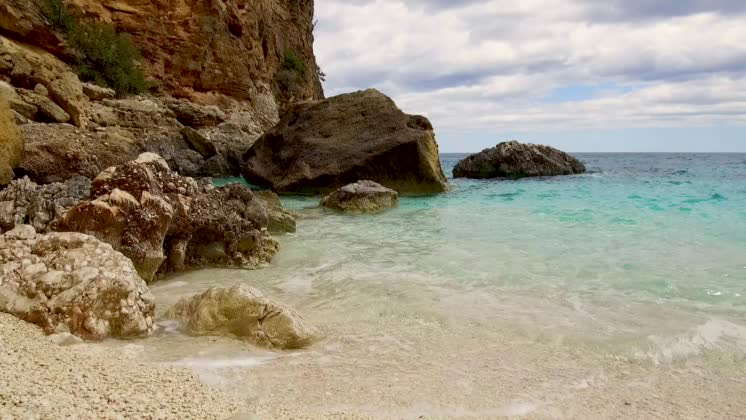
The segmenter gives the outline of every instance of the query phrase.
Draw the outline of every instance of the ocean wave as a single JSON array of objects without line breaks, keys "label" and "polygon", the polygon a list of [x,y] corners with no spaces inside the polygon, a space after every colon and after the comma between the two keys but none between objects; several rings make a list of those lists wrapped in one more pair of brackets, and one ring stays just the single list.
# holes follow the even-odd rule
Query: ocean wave
[{"label": "ocean wave", "polygon": [[670,363],[675,361],[702,354],[707,351],[723,351],[746,354],[746,327],[732,322],[720,319],[712,319],[683,334],[671,337],[650,336],[649,339],[652,343],[652,349],[642,354],[642,356],[651,360],[656,364]]}]

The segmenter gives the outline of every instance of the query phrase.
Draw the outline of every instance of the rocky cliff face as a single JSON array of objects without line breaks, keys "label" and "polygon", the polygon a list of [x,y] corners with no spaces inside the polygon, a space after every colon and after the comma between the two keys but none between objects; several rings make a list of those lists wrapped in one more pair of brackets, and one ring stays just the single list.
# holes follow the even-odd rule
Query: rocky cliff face
[{"label": "rocky cliff face", "polygon": [[[256,93],[271,89],[280,104],[293,100],[316,99],[322,96],[313,49],[312,23],[314,6],[311,0],[72,0],[89,17],[115,24],[119,30],[132,34],[135,42],[141,48],[146,61],[149,75],[160,83],[165,91],[179,96],[205,92],[215,92],[239,99],[251,100]],[[285,54],[291,52],[304,63],[306,71],[288,86],[284,86],[282,73]]]},{"label": "rocky cliff face", "polygon": [[[188,97],[209,93],[217,93],[241,100],[251,101],[255,95],[271,91],[281,105],[297,100],[318,99],[323,96],[313,51],[313,0],[67,0],[67,4],[90,19],[114,24],[118,30],[131,34],[137,46],[142,50],[147,73],[165,93]],[[58,36],[45,25],[45,21],[36,4],[44,0],[8,0],[0,6],[0,33],[42,48],[61,56],[65,55]],[[286,53],[291,53],[303,63],[306,71],[289,79],[283,72]]]},{"label": "rocky cliff face", "polygon": [[111,23],[121,32],[129,33],[143,54],[142,63],[149,79],[155,82],[157,94],[116,100],[112,92],[81,82],[73,70],[74,52],[67,48],[63,37],[53,29],[42,11],[49,0],[1,0],[0,5],[0,94],[10,102],[26,144],[25,158],[16,168],[16,176],[28,175],[36,182],[63,181],[77,175],[93,177],[106,167],[123,163],[146,151],[160,154],[182,175],[220,177],[238,174],[242,155],[262,133],[278,122],[280,111],[294,102],[324,97],[313,52],[313,0],[62,0],[81,20]]}]

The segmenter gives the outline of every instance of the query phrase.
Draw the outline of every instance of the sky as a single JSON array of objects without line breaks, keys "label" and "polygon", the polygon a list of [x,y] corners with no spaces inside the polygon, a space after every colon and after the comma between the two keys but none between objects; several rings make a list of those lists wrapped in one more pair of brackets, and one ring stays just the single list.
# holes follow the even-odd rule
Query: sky
[{"label": "sky", "polygon": [[426,115],[434,124],[441,152],[475,152],[508,139],[547,144],[572,152],[746,152],[746,0],[316,0],[315,52],[320,66],[326,75],[325,90],[327,96],[373,87],[391,96],[406,113]]}]

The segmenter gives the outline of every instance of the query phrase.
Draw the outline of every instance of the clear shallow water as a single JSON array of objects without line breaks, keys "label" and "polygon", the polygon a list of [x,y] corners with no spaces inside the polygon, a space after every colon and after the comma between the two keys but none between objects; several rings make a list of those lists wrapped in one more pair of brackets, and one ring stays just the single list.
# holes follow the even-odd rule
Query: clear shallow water
[{"label": "clear shallow water", "polygon": [[[400,208],[376,217],[325,215],[323,220],[302,222],[299,236],[310,249],[331,241],[338,250],[336,263],[362,264],[376,271],[414,273],[441,278],[448,284],[466,287],[495,286],[523,289],[562,290],[567,293],[624,296],[633,301],[682,304],[740,311],[746,308],[746,155],[579,154],[591,172],[585,175],[501,182],[451,179],[453,191],[434,198],[403,198]],[[286,199],[288,207],[299,209],[316,205],[315,198]],[[463,155],[443,155],[443,165],[447,174]]]},{"label": "clear shallow water", "polygon": [[[212,270],[190,273],[153,286],[160,308],[209,287],[246,282],[293,306],[325,331],[326,339],[305,352],[270,354],[239,344],[181,337],[172,331],[147,342],[162,361],[192,366],[198,364],[211,383],[226,380],[272,407],[306,400],[306,410],[323,400],[335,407],[378,413],[381,406],[390,407],[393,418],[417,414],[490,416],[535,413],[585,414],[568,394],[568,388],[586,390],[589,399],[617,398],[645,383],[655,380],[663,400],[686,405],[686,397],[704,378],[727,382],[712,385],[710,398],[730,400],[728,392],[746,392],[744,382],[728,383],[728,374],[743,375],[746,356],[746,155],[579,154],[591,172],[576,176],[510,181],[450,180],[453,191],[433,198],[402,198],[399,208],[374,216],[348,216],[316,208],[318,197],[285,197],[286,206],[301,212],[297,234],[280,237],[281,251],[270,267],[258,271]],[[244,366],[251,373],[218,375],[209,366]],[[282,397],[258,388],[285,388],[289,377],[298,389]],[[370,407],[368,389],[381,389],[380,406]],[[447,175],[462,155],[443,155]],[[659,366],[678,366],[684,362],[688,370],[669,371]],[[611,381],[622,372],[633,372],[622,382]],[[446,392],[453,401],[433,403]],[[670,380],[678,385],[675,391],[665,389]],[[452,392],[454,383],[470,392]]]}]

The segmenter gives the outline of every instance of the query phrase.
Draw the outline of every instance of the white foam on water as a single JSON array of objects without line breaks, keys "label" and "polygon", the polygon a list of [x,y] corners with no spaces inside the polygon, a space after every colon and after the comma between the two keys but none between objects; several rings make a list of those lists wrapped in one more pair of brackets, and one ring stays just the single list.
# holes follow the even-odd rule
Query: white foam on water
[{"label": "white foam on water", "polygon": [[151,286],[151,289],[156,290],[163,290],[177,288],[181,287],[188,286],[188,282],[184,281],[177,280],[177,281],[168,282],[160,285]]},{"label": "white foam on water", "polygon": [[512,417],[517,416],[524,416],[536,410],[539,407],[535,404],[526,402],[515,402],[511,404],[498,410],[499,415],[504,416],[508,416]]},{"label": "white foam on water", "polygon": [[235,381],[237,370],[257,367],[275,358],[271,356],[255,357],[215,358],[187,358],[165,364],[168,366],[183,367],[190,368],[197,376],[201,382],[211,386],[220,387],[225,387]]},{"label": "white foam on water", "polygon": [[156,325],[161,328],[163,333],[170,334],[178,334],[180,327],[180,322],[173,320],[163,320],[157,322]]},{"label": "white foam on water", "polygon": [[671,337],[651,336],[647,338],[652,342],[653,349],[642,356],[649,358],[656,364],[669,363],[674,361],[701,354],[706,351],[711,350],[729,351],[733,352],[746,353],[746,327],[722,319],[712,319],[701,325],[696,327],[686,333]]},{"label": "white foam on water", "polygon": [[185,358],[168,364],[172,366],[185,367],[196,369],[208,369],[212,370],[217,369],[240,368],[250,368],[259,366],[277,358],[273,356],[257,356],[255,357],[219,358]]}]

